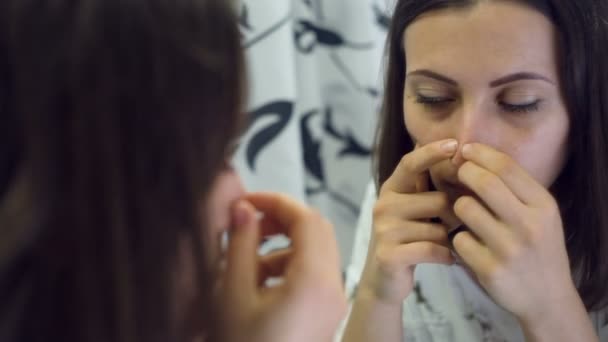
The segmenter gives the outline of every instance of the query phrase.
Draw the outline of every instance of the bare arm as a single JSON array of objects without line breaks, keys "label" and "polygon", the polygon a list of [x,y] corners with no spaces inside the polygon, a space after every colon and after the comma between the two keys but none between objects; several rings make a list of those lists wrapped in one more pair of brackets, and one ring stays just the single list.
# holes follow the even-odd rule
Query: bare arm
[{"label": "bare arm", "polygon": [[375,299],[373,295],[360,291],[354,300],[351,314],[347,324],[342,342],[361,342],[374,341],[397,342],[403,341],[402,305],[398,305],[383,303]]},{"label": "bare arm", "polygon": [[365,267],[342,340],[343,342],[372,341],[403,342],[403,302],[414,286],[413,272],[416,265],[422,263],[452,264],[453,260],[448,246],[447,229],[444,225],[431,222],[432,217],[447,217],[450,213],[447,197],[442,193],[428,191],[428,171],[431,166],[452,156],[456,148],[456,141],[447,140],[432,143],[416,149],[404,156],[389,179],[385,181],[380,190],[372,212],[371,234]]},{"label": "bare arm", "polygon": [[575,289],[573,289],[571,297],[564,300],[562,307],[566,308],[567,312],[553,311],[549,312],[536,320],[519,320],[527,342],[540,342],[549,341],[553,342],[568,341],[595,342],[599,342],[598,338],[587,312]]}]

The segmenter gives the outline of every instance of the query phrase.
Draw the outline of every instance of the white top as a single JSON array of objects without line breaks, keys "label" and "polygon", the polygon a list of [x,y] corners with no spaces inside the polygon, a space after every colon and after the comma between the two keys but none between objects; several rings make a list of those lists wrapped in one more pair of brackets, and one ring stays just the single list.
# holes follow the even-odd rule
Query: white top
[{"label": "white top", "polygon": [[[403,315],[404,333],[406,342],[441,342],[445,341],[468,342],[493,342],[502,341],[515,342],[524,341],[523,334],[515,317],[495,303],[466,273],[460,266],[450,266],[431,264],[422,264],[417,266],[414,274],[416,285],[414,290],[404,301]],[[356,231],[351,262],[346,271],[346,290],[351,299],[354,294],[365,264],[371,234],[372,220],[372,211],[376,198],[376,191],[372,182],[368,187]],[[593,313],[591,317],[602,342],[608,342],[608,314]],[[338,342],[344,328],[344,322],[336,338]]]}]

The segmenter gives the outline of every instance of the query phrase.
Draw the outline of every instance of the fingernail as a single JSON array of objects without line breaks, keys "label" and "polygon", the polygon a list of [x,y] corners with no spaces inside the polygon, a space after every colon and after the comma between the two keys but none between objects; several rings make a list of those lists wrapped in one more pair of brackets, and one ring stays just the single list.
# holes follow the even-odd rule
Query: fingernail
[{"label": "fingernail", "polygon": [[441,149],[445,152],[447,153],[451,153],[455,152],[458,146],[458,142],[455,140],[448,140],[441,145]]},{"label": "fingernail", "polygon": [[234,222],[237,227],[240,227],[246,225],[249,221],[249,213],[248,209],[246,205],[243,201],[239,201],[235,204],[234,213]]},{"label": "fingernail", "polygon": [[471,157],[472,153],[472,148],[471,144],[465,144],[462,148],[462,153],[463,157],[467,158]]}]

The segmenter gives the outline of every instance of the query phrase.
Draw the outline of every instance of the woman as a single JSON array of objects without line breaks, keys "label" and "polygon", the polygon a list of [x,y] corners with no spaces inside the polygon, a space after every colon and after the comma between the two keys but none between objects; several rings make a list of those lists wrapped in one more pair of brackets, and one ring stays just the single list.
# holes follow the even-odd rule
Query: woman
[{"label": "woman", "polygon": [[[608,210],[606,204],[608,161],[608,89],[608,65],[604,59],[608,51],[608,2],[592,0],[473,1],[467,0],[398,0],[390,32],[386,93],[378,140],[377,169],[378,199],[363,217],[373,228],[361,226],[347,282],[359,283],[343,341],[587,341],[608,340],[606,305],[608,298]],[[365,253],[370,239],[367,260],[359,256]]]},{"label": "woman", "polygon": [[[244,121],[241,112],[244,99],[244,65],[236,19],[226,0],[137,0],[83,0],[71,1],[9,0],[0,4],[0,247],[0,341],[306,341],[330,338],[345,306],[341,288],[338,254],[331,226],[320,216],[292,200],[276,194],[245,194],[233,170],[225,163],[230,157],[230,144]],[[263,235],[283,233],[292,239],[291,249],[259,259],[256,250]],[[266,277],[283,276],[283,283],[272,288],[265,285]],[[228,230],[228,250],[221,249],[220,240]],[[323,313],[323,319],[312,321],[308,316]]]}]

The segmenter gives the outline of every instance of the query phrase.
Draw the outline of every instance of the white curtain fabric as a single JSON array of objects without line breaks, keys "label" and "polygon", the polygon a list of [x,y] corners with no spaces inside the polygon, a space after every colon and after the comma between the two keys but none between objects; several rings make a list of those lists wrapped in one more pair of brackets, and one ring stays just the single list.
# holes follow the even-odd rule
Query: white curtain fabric
[{"label": "white curtain fabric", "polygon": [[[242,0],[239,6],[241,27],[249,70],[249,99],[248,108],[250,124],[236,153],[234,163],[249,191],[268,190],[284,192],[315,207],[334,223],[344,265],[348,264],[360,203],[371,175],[370,153],[380,101],[382,78],[381,69],[388,19],[388,0]],[[280,246],[281,242],[272,241],[265,248],[270,249]]]}]

